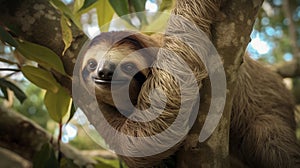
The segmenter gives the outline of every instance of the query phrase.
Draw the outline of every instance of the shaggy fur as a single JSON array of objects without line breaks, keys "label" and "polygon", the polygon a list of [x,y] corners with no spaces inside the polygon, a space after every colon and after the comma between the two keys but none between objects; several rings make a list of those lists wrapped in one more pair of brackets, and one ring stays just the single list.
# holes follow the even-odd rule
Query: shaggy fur
[{"label": "shaggy fur", "polygon": [[241,66],[239,72],[234,97],[232,113],[230,136],[230,147],[231,153],[235,155],[250,167],[300,167],[300,148],[295,135],[295,131],[296,125],[294,115],[294,102],[290,93],[285,87],[282,82],[282,79],[276,74],[246,56],[244,62]]},{"label": "shaggy fur", "polygon": [[178,0],[175,9],[173,10],[173,14],[182,16],[196,25],[209,37],[211,37],[211,25],[213,21],[218,20],[218,17],[220,6],[223,0]]},{"label": "shaggy fur", "polygon": [[[230,140],[230,153],[241,161],[246,165],[252,167],[300,167],[300,149],[297,143],[295,133],[294,106],[292,97],[278,76],[246,56],[238,73],[237,86],[235,89],[231,123]],[[209,77],[202,62],[189,46],[184,45],[180,40],[170,36],[166,36],[164,43],[165,48],[175,52],[178,55],[169,55],[165,53],[159,54],[154,63],[154,65],[161,68],[153,68],[145,81],[139,91],[136,107],[145,111],[144,117],[155,112],[162,107],[158,105],[161,100],[159,95],[153,95],[154,102],[149,100],[149,91],[153,88],[159,86],[167,98],[164,102],[166,107],[161,115],[154,120],[147,122],[137,122],[127,119],[119,113],[112,104],[103,102],[101,95],[97,96],[98,104],[105,117],[110,124],[120,132],[136,137],[145,137],[154,135],[169,127],[174,121],[178,114],[182,100],[191,102],[190,107],[184,107],[183,111],[187,112],[198,106],[195,95],[190,94],[191,91],[181,91],[178,87],[178,81],[172,75],[161,69],[168,68],[177,72],[180,78],[188,84],[195,74],[200,89],[203,80]],[[177,1],[177,5],[173,13],[183,16],[194,23],[200,28],[210,37],[210,32],[212,20],[216,19],[221,0],[200,0],[191,1],[185,0]],[[131,151],[133,146],[136,147],[142,151],[151,148],[152,143],[146,144],[147,148],[144,143],[130,144],[130,139],[120,139],[118,144],[110,143],[116,141],[112,132],[107,132],[103,122],[96,120],[96,113],[91,121],[98,124],[97,129],[109,144],[113,148],[121,148],[125,151]],[[119,156],[131,167],[150,167],[159,163],[164,159],[175,153],[181,145],[181,141],[178,144],[163,153],[147,157],[131,157]],[[175,32],[184,29],[183,25],[175,20],[170,19],[169,32]],[[136,41],[143,44],[142,47],[151,47],[154,43],[144,43],[150,38],[139,35]],[[193,74],[184,70],[184,65],[181,61],[187,62],[193,71]],[[172,137],[176,137],[189,132],[181,132],[174,129]],[[208,50],[205,43],[202,46],[202,56],[206,57]],[[113,39],[117,33],[113,34],[107,33],[104,38]],[[188,122],[183,120],[180,126],[184,128],[189,127]],[[101,46],[101,41],[94,41],[97,45]],[[156,141],[168,141],[168,137]],[[135,50],[135,48],[129,47],[124,43],[129,50]],[[182,99],[181,95],[187,96]],[[153,108],[147,109],[152,105]],[[156,56],[151,54],[147,56]]]},{"label": "shaggy fur", "polygon": [[[245,55],[244,61],[240,68],[235,91],[232,113],[230,136],[230,152],[232,156],[237,158],[249,167],[298,167],[300,164],[300,149],[295,134],[294,106],[292,97],[288,90],[284,86],[280,77]],[[165,111],[155,120],[148,122],[135,122],[126,118],[119,113],[111,104],[103,102],[103,94],[97,97],[99,106],[108,122],[119,131],[131,136],[144,137],[154,135],[169,127],[174,121],[178,114],[178,106],[180,106],[180,92],[176,82],[171,75],[159,69],[153,68],[142,87],[136,107],[153,113],[153,109],[146,109],[152,105],[148,97],[149,89],[158,86],[162,86],[162,89],[169,98],[166,103],[167,105]],[[155,165],[175,152],[180,147],[180,143],[163,153],[157,155],[146,157],[136,158],[120,156],[130,167],[147,167]],[[172,45],[175,40],[170,37],[166,37],[165,46],[171,48],[179,55],[192,55],[195,53],[184,53],[191,49],[186,46],[177,46]],[[179,70],[182,69],[178,64],[173,64],[165,61],[175,61],[172,59],[164,56],[157,58],[156,64],[161,67],[164,65],[172,66],[177,65],[171,68]],[[205,70],[198,69],[194,72],[197,77],[199,86],[201,86],[201,80],[207,77]],[[105,132],[105,128],[100,124],[99,128],[102,128],[102,133],[108,143],[113,141],[114,136],[109,133]],[[149,37],[138,35],[136,39],[141,44],[146,44],[142,41],[149,41]],[[185,61],[201,63],[196,57],[182,57]],[[130,47],[129,43],[123,43],[120,47],[135,50],[136,48]],[[107,33],[106,37],[113,38],[119,33],[123,32]],[[126,143],[122,143],[122,149],[131,151],[130,146],[125,146]],[[106,41],[98,42],[97,46],[103,46]],[[151,47],[155,43],[151,42],[143,47]],[[155,54],[146,56],[151,56],[155,58]],[[186,76],[184,80],[190,79]],[[143,150],[143,145],[141,144],[141,150]],[[183,72],[183,76],[188,75]],[[156,100],[161,100],[157,96]],[[196,68],[191,65],[191,68]]]}]

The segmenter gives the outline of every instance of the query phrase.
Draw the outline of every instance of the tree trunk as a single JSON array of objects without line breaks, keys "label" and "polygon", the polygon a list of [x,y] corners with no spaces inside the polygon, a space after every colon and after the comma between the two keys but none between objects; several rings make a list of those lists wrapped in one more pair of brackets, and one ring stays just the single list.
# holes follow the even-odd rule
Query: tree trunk
[{"label": "tree trunk", "polygon": [[[219,0],[200,0],[197,4],[200,6],[190,6],[186,5],[185,8],[205,8],[201,11],[205,11],[204,15],[197,16],[197,18],[190,13],[183,13],[182,15],[195,22],[211,39],[223,61],[227,80],[227,88],[226,103],[222,118],[221,119],[218,126],[209,139],[202,143],[198,142],[199,134],[199,130],[192,129],[190,134],[187,138],[183,147],[177,154],[178,159],[177,163],[179,167],[229,167],[229,140],[230,118],[233,98],[232,94],[235,87],[235,83],[239,67],[242,63],[245,50],[250,40],[250,35],[259,10],[262,4],[263,0],[252,0],[248,1],[232,0],[221,1]],[[201,92],[201,97],[204,97],[210,93],[210,84],[209,80],[205,80]],[[205,115],[200,115],[193,128],[199,128],[203,123],[206,117]],[[204,7],[210,7],[210,4],[219,4],[219,8],[218,11],[211,11],[214,9]],[[189,4],[190,0],[178,0],[176,8],[178,8],[178,4]],[[202,104],[199,111],[209,108],[209,101],[208,103]],[[199,23],[200,18],[205,21]],[[210,17],[212,13],[216,17]],[[186,9],[187,12],[190,9]]]}]

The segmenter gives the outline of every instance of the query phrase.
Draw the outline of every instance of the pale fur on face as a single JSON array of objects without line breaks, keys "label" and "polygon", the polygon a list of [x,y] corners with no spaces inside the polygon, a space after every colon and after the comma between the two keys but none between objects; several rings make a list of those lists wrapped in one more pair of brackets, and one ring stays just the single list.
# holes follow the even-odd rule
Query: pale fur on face
[{"label": "pale fur on face", "polygon": [[[133,111],[132,107],[136,104],[141,85],[146,78],[150,71],[149,67],[152,63],[155,55],[153,55],[152,51],[148,51],[140,50],[142,48],[137,48],[135,43],[141,42],[143,41],[130,41],[133,39],[126,39],[120,42],[114,43],[110,41],[105,39],[101,39],[96,43],[92,41],[92,44],[86,52],[83,61],[82,72],[84,70],[90,59],[96,60],[97,64],[97,68],[92,72],[88,72],[88,75],[84,75],[83,77],[85,81],[87,89],[91,94],[96,94],[100,102],[107,104],[111,106],[116,107],[116,103],[119,109],[129,111]],[[130,85],[129,89],[122,84],[121,84],[114,88],[114,95],[116,95],[113,100],[110,84],[97,84],[91,79],[97,76],[97,70],[104,66],[105,62],[109,62],[115,65],[116,68],[114,72],[114,80],[130,81]],[[121,67],[129,63],[134,65],[134,66],[143,77],[144,75],[144,79],[136,79],[133,74],[129,74],[124,72]],[[123,94],[129,92],[130,97],[131,101],[125,101]],[[138,45],[144,45],[143,43]]]}]

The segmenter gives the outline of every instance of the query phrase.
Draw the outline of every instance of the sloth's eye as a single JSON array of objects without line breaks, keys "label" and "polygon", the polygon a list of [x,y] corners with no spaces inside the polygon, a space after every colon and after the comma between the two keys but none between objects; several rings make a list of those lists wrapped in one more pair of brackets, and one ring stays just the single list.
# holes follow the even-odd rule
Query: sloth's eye
[{"label": "sloth's eye", "polygon": [[127,63],[125,64],[124,64],[121,66],[122,70],[128,73],[132,73],[136,68],[136,66],[132,63]]},{"label": "sloth's eye", "polygon": [[94,59],[89,59],[87,62],[87,68],[90,72],[94,71],[97,67],[97,61]]}]

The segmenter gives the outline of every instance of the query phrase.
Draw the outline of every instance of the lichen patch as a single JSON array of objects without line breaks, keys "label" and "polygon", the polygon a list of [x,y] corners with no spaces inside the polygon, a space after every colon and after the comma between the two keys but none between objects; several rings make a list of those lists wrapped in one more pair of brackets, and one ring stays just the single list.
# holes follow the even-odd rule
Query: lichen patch
[{"label": "lichen patch", "polygon": [[45,5],[41,4],[36,4],[32,7],[36,10],[42,10],[46,8]]},{"label": "lichen patch", "polygon": [[224,47],[228,47],[232,46],[232,42],[234,42],[235,46],[238,42],[236,41],[232,41],[232,37],[234,37],[236,33],[236,27],[235,23],[230,23],[232,24],[228,24],[228,26],[220,28],[222,29],[222,33],[220,33],[225,35],[223,37],[218,39],[217,44],[218,46],[222,48]]}]

